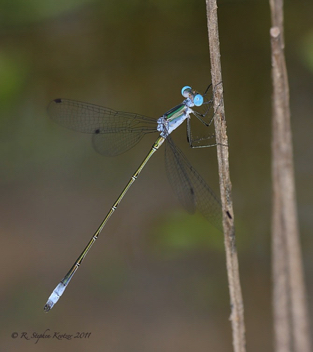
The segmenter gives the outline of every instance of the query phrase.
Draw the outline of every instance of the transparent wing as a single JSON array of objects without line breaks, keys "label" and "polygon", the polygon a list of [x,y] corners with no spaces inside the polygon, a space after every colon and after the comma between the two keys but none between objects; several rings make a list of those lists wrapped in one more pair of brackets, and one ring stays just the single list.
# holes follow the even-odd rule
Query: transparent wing
[{"label": "transparent wing", "polygon": [[184,208],[190,213],[194,213],[196,209],[196,198],[191,180],[187,172],[182,154],[178,152],[178,148],[174,144],[174,143],[168,135],[165,150],[165,164],[167,173],[171,186]]},{"label": "transparent wing", "polygon": [[183,154],[174,143],[170,136],[168,136],[165,151],[165,158],[167,174],[171,185],[178,198],[187,211],[193,213],[196,209],[213,225],[220,230],[222,229],[222,211],[221,204],[218,198],[200,175],[191,165]]},{"label": "transparent wing", "polygon": [[133,147],[147,133],[156,132],[157,124],[156,120],[139,114],[116,111],[111,109],[95,105],[66,99],[56,99],[49,104],[48,109],[48,113],[52,120],[64,127],[80,132],[93,134],[93,145],[96,150],[103,155],[112,156],[120,154]]}]

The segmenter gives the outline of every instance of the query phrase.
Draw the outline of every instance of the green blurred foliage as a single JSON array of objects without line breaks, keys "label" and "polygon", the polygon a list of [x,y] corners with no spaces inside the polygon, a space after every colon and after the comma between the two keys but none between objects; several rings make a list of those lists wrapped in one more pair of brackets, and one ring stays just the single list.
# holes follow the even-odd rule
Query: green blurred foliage
[{"label": "green blurred foliage", "polygon": [[57,16],[67,12],[74,11],[84,5],[91,4],[97,1],[89,0],[42,0],[0,0],[0,6],[1,10],[0,15],[0,27],[8,27],[26,25],[37,22],[42,21],[51,17]]},{"label": "green blurred foliage", "polygon": [[303,37],[300,44],[300,52],[301,58],[303,62],[309,71],[313,74],[313,30],[311,30],[306,33]]},{"label": "green blurred foliage", "polygon": [[61,16],[79,11],[89,10],[95,7],[99,14],[104,15],[107,20],[116,21],[125,20],[125,18],[131,18],[138,15],[146,16],[146,11],[159,11],[170,14],[176,10],[176,15],[185,13],[184,9],[197,9],[201,5],[201,1],[174,0],[170,1],[164,0],[160,1],[154,0],[136,0],[130,1],[126,0],[112,1],[86,0],[34,0],[0,0],[0,6],[1,10],[0,17],[0,28],[16,26],[23,26],[40,22],[57,16]]},{"label": "green blurred foliage", "polygon": [[[184,257],[188,254],[201,253],[205,253],[209,254],[212,250],[220,253],[224,253],[224,243],[222,239],[222,233],[206,221],[201,214],[197,213],[189,215],[183,210],[169,211],[164,217],[158,219],[152,229],[151,233],[147,236],[147,240],[151,243],[150,249],[158,258],[169,259]],[[238,242],[239,252],[247,250],[251,243],[248,232],[240,220],[236,224],[236,229],[240,235]]]},{"label": "green blurred foliage", "polygon": [[[17,98],[22,91],[28,77],[29,71],[29,67],[25,58],[21,58],[20,56],[7,54],[3,52],[4,53],[0,53],[0,108],[4,110],[11,108],[12,104]],[[0,121],[1,124],[6,116],[2,114]]]},{"label": "green blurred foliage", "polygon": [[221,232],[213,227],[208,225],[207,220],[205,219],[199,214],[188,215],[183,211],[172,211],[163,218],[159,220],[157,224],[153,227],[153,233],[149,237],[153,243],[153,250],[156,255],[166,258],[170,258],[184,256],[189,252],[192,253],[211,250],[223,251],[223,241],[221,241]]}]

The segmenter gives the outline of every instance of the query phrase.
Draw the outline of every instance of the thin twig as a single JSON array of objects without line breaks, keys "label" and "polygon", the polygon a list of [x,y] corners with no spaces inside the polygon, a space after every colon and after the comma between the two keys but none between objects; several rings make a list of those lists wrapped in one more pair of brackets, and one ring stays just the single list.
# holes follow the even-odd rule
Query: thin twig
[{"label": "thin twig", "polygon": [[218,27],[216,0],[206,0],[209,44],[211,64],[211,72],[212,82],[214,89],[215,132],[217,145],[217,153],[219,169],[220,190],[222,203],[223,213],[224,240],[226,255],[226,262],[230,295],[231,313],[230,319],[232,324],[233,346],[235,352],[245,352],[245,335],[244,312],[243,302],[240,283],[238,259],[235,241],[234,217],[233,210],[231,192],[231,184],[229,172],[229,167],[228,138],[226,132],[226,125],[224,104],[223,97],[223,89],[221,68]]},{"label": "thin twig", "polygon": [[301,257],[301,252],[297,217],[292,146],[292,136],[290,124],[289,90],[287,72],[284,53],[283,20],[283,0],[270,0],[272,23],[271,32],[273,96],[272,147],[273,216],[272,225],[273,305],[274,316],[275,352],[287,352],[292,350],[292,343],[295,352],[311,352],[311,345],[309,331],[309,322],[303,271]]}]

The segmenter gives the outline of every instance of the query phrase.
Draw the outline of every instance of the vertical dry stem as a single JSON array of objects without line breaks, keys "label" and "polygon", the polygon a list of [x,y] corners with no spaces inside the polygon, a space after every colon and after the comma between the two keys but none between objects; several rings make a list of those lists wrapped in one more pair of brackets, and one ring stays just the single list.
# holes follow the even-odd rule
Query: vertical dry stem
[{"label": "vertical dry stem", "polygon": [[235,352],[245,352],[245,335],[244,312],[243,301],[241,291],[238,260],[235,242],[234,218],[231,193],[231,184],[229,172],[228,151],[228,138],[226,132],[226,126],[221,68],[219,42],[217,11],[216,0],[206,0],[209,44],[211,64],[211,70],[212,82],[214,89],[215,129],[216,141],[218,144],[217,149],[217,153],[219,169],[220,189],[223,211],[223,219],[224,237],[226,256],[226,262],[228,277],[230,295],[231,311],[230,319],[232,324],[233,342],[233,347]]},{"label": "vertical dry stem", "polygon": [[309,332],[309,324],[305,290],[304,277],[301,259],[301,252],[297,219],[292,146],[292,140],[290,122],[289,93],[288,79],[284,54],[283,21],[283,0],[270,0],[272,19],[271,37],[272,55],[273,100],[272,143],[272,163],[273,197],[272,242],[273,288],[273,300],[275,347],[275,352],[287,352],[292,350],[292,342],[295,352],[311,352]]}]

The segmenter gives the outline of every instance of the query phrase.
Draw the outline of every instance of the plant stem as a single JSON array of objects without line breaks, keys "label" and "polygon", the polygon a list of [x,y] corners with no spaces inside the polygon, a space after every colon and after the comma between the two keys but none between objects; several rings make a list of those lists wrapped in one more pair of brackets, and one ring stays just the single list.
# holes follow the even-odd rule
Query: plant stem
[{"label": "plant stem", "polygon": [[273,97],[272,136],[272,171],[273,193],[272,236],[272,266],[273,288],[274,342],[276,352],[287,352],[292,350],[292,343],[295,352],[311,352],[311,344],[309,332],[309,322],[300,244],[296,204],[291,127],[290,122],[289,91],[288,80],[284,51],[283,22],[283,0],[270,0],[272,21],[271,36],[272,62]]},{"label": "plant stem", "polygon": [[239,272],[239,267],[235,239],[234,217],[231,192],[231,184],[229,170],[228,138],[226,131],[226,124],[224,104],[219,42],[217,11],[216,0],[206,0],[208,33],[211,67],[211,74],[214,93],[214,104],[215,118],[214,118],[219,174],[220,189],[223,212],[223,218],[224,240],[226,255],[226,263],[230,296],[231,315],[230,318],[232,326],[233,346],[235,352],[242,352],[246,351],[245,342],[244,308],[241,290]]}]

